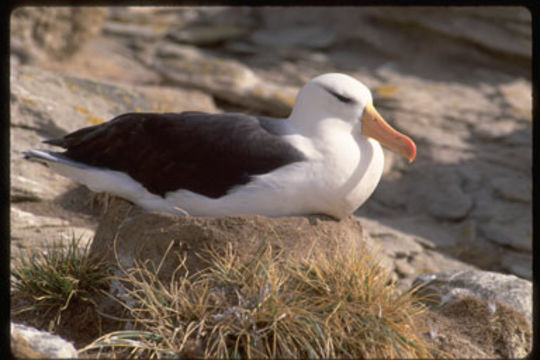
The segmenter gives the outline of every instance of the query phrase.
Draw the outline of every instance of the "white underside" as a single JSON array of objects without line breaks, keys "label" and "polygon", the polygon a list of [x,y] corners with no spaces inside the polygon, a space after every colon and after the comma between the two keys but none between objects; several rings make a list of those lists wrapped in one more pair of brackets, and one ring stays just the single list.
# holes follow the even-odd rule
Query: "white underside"
[{"label": "white underside", "polygon": [[348,216],[364,203],[373,192],[379,181],[383,170],[384,160],[383,153],[379,143],[371,139],[363,139],[357,142],[351,137],[336,139],[333,144],[326,141],[323,149],[298,135],[287,135],[286,139],[299,148],[308,156],[308,161],[294,163],[280,168],[270,173],[256,176],[247,184],[232,188],[225,196],[215,199],[209,198],[186,190],[170,191],[164,198],[149,192],[140,184],[124,173],[115,171],[83,166],[77,167],[60,162],[46,161],[52,169],[65,176],[84,184],[94,191],[112,193],[129,200],[148,210],[165,212],[177,215],[208,216],[217,216],[239,214],[256,214],[268,216],[285,216],[323,213],[339,218]]}]

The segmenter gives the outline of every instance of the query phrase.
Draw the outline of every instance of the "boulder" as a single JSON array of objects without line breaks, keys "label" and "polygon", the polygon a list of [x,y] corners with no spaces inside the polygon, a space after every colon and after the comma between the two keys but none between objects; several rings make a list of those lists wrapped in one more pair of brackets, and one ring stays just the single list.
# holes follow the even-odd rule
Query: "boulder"
[{"label": "boulder", "polygon": [[456,270],[445,272],[421,275],[415,280],[414,285],[420,287],[423,293],[430,296],[430,300],[435,302],[435,304],[442,304],[453,301],[465,297],[474,297],[484,301],[495,303],[501,303],[519,313],[523,314],[530,324],[532,324],[532,283],[527,280],[521,279],[513,275],[508,275],[492,272],[477,270]]},{"label": "boulder", "polygon": [[437,358],[458,358],[463,359],[470,358],[474,359],[485,358],[525,358],[532,351],[532,328],[523,314],[504,304],[482,300],[475,297],[468,296],[455,299],[437,307],[427,309],[421,317],[417,326],[424,331],[423,335],[427,343],[433,346]]},{"label": "boulder", "polygon": [[433,274],[422,274],[414,282],[420,297],[429,307],[422,320],[425,331],[425,338],[440,351],[446,351],[451,357],[468,358],[524,358],[532,349],[532,283],[515,276],[477,270],[459,270]]},{"label": "boulder", "polygon": [[39,330],[29,326],[15,323],[11,323],[11,347],[12,355],[16,358],[42,359],[47,358],[77,358],[78,354],[72,343],[48,332]]}]

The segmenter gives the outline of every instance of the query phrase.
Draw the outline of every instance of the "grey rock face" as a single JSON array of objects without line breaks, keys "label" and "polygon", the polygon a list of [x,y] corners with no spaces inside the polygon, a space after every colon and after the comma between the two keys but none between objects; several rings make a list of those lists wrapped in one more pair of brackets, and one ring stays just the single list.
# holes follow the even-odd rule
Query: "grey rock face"
[{"label": "grey rock face", "polygon": [[517,201],[526,203],[530,203],[532,199],[532,188],[531,179],[520,176],[510,177],[512,176],[503,176],[492,179],[492,184],[497,194],[505,199],[512,201]]},{"label": "grey rock face", "polygon": [[77,77],[63,76],[31,67],[20,67],[16,66],[11,69],[11,112],[12,142],[11,151],[12,201],[23,200],[51,199],[67,189],[71,182],[54,174],[39,164],[29,163],[22,159],[22,152],[34,147],[50,148],[49,146],[40,144],[41,140],[60,136],[82,127],[89,126],[105,121],[121,113],[132,111],[176,111],[197,109],[211,111],[215,109],[213,102],[208,96],[196,91],[183,91],[174,89],[145,87],[136,88],[125,86],[101,83]]},{"label": "grey rock face", "polygon": [[443,12],[436,9],[422,8],[405,12],[398,8],[389,8],[379,12],[375,16],[382,21],[389,21],[405,25],[417,26],[427,31],[433,31],[449,37],[470,42],[480,47],[504,54],[528,58],[531,56],[530,49],[532,37],[531,28],[527,26],[531,14],[524,8],[486,8],[479,10],[468,8],[459,8],[455,7]]},{"label": "grey rock face", "polygon": [[254,111],[262,112],[279,117],[286,117],[292,108],[297,89],[266,82],[261,79],[250,69],[237,61],[221,58],[191,46],[164,41],[156,46],[155,54],[150,65],[168,79],[184,87],[200,89],[228,102],[248,108]]},{"label": "grey rock face", "polygon": [[260,46],[272,48],[283,49],[283,50],[300,46],[307,48],[322,49],[330,47],[335,39],[335,34],[327,29],[320,27],[314,27],[298,26],[294,27],[273,29],[264,30],[254,33],[251,37],[251,41]]}]

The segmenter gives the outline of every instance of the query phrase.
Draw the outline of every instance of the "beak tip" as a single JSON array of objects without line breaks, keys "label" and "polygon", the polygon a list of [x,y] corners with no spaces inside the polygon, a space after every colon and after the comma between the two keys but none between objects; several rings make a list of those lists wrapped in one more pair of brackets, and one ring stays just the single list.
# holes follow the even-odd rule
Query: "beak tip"
[{"label": "beak tip", "polygon": [[417,151],[416,150],[416,146],[414,142],[409,138],[407,138],[409,147],[409,155],[407,156],[409,163],[411,163],[415,160]]}]

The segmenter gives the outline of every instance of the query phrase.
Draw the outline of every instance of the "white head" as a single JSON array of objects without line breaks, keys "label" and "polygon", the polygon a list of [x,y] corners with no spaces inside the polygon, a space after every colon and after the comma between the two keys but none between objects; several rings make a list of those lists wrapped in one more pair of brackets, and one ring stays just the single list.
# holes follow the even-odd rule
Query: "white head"
[{"label": "white head", "polygon": [[347,75],[338,73],[328,73],[316,77],[304,85],[297,96],[295,105],[290,119],[302,131],[308,134],[316,132],[319,124],[332,122],[331,126],[355,134],[362,135],[359,137],[370,137],[406,157],[412,162],[416,154],[416,148],[413,141],[408,137],[392,128],[380,115],[374,108],[371,92],[366,86],[357,80]]}]

